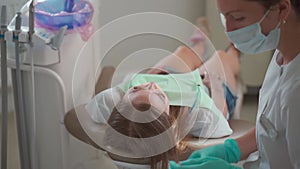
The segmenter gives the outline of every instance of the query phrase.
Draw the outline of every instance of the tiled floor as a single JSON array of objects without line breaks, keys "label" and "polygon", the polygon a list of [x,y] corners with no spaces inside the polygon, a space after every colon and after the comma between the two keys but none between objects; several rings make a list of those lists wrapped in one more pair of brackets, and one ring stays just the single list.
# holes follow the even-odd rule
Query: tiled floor
[{"label": "tiled floor", "polygon": [[258,103],[258,96],[256,95],[245,95],[244,98],[243,105],[241,113],[241,119],[247,120],[253,122],[255,122],[256,118],[257,111],[258,105],[257,107]]},{"label": "tiled floor", "polygon": [[[10,113],[9,116],[9,120],[8,143],[8,169],[18,169],[20,168],[18,152],[18,148],[16,132],[15,117],[14,113]],[[242,110],[241,115],[241,119],[248,120],[248,121],[255,122],[256,115],[257,109],[257,96],[255,95],[245,95],[244,98]],[[1,164],[1,160],[0,162]]]},{"label": "tiled floor", "polygon": [[[13,113],[9,113],[8,120],[8,139],[7,144],[8,142],[8,147],[7,152],[8,150],[8,157],[7,155],[8,161],[7,166],[8,164],[8,169],[18,169],[20,168],[18,147],[17,134],[15,119],[15,114]],[[0,117],[1,121],[0,123],[2,124],[2,117],[1,119]],[[2,128],[1,126],[1,130],[2,132]],[[1,146],[0,149],[1,151]],[[1,160],[0,163],[1,165]]]}]

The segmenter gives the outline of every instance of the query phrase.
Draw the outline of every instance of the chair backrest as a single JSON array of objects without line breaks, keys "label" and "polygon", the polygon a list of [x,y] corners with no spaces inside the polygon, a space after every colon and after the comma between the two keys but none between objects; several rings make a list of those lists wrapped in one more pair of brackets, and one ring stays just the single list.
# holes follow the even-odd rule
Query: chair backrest
[{"label": "chair backrest", "polygon": [[112,66],[104,66],[95,85],[95,92],[96,94],[99,93],[104,90],[110,87],[111,87],[112,78],[115,71],[115,68]]}]

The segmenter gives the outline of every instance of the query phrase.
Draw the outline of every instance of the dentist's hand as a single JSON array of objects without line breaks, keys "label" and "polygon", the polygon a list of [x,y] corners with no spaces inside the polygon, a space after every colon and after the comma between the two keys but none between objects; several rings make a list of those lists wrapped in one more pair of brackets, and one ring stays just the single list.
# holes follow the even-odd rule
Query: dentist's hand
[{"label": "dentist's hand", "polygon": [[222,159],[229,163],[236,163],[240,160],[241,154],[240,150],[236,141],[232,139],[228,139],[223,143],[225,144],[221,144],[209,147],[203,149],[197,150],[192,153],[188,159],[189,160],[206,157],[214,157]]},{"label": "dentist's hand", "polygon": [[176,164],[175,162],[171,161],[170,164],[170,168],[168,169],[238,169],[241,167],[234,166],[229,163],[235,163],[239,161],[241,156],[241,154],[240,150],[236,141],[232,139],[228,139],[223,143],[225,144],[221,144],[194,151],[189,157],[187,160],[180,162],[180,164]]},{"label": "dentist's hand", "polygon": [[202,157],[204,158],[190,159],[189,159],[178,164],[173,161],[170,162],[169,169],[241,169],[240,167],[232,165],[229,163],[221,159],[213,157]]}]

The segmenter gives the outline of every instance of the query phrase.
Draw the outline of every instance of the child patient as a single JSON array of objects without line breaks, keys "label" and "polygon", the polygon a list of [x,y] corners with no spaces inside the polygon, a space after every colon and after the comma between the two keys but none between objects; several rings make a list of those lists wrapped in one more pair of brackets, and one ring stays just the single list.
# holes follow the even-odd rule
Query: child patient
[{"label": "child patient", "polygon": [[106,150],[114,154],[131,158],[150,158],[150,169],[167,169],[169,160],[178,160],[182,154],[184,154],[187,148],[183,141],[189,134],[196,137],[215,138],[226,136],[232,133],[227,121],[232,114],[235,106],[236,79],[239,69],[239,52],[232,46],[226,51],[217,51],[210,59],[205,62],[202,61],[201,57],[205,52],[205,45],[201,39],[194,44],[194,48],[189,48],[185,46],[180,47],[171,55],[162,60],[149,71],[132,76],[130,80],[100,93],[86,106],[87,110],[95,122],[109,124],[105,136],[105,144]]}]

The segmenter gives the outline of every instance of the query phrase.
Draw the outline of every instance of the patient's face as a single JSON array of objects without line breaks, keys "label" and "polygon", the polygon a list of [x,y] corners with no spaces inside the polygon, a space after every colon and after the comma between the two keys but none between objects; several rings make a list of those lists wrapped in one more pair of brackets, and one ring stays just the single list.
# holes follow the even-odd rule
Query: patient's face
[{"label": "patient's face", "polygon": [[131,102],[133,106],[138,107],[137,105],[146,103],[150,104],[159,110],[161,110],[167,113],[169,112],[169,101],[166,95],[157,84],[153,82],[149,82],[138,86],[135,86],[131,88],[125,93],[124,97],[128,98],[130,102]]}]

